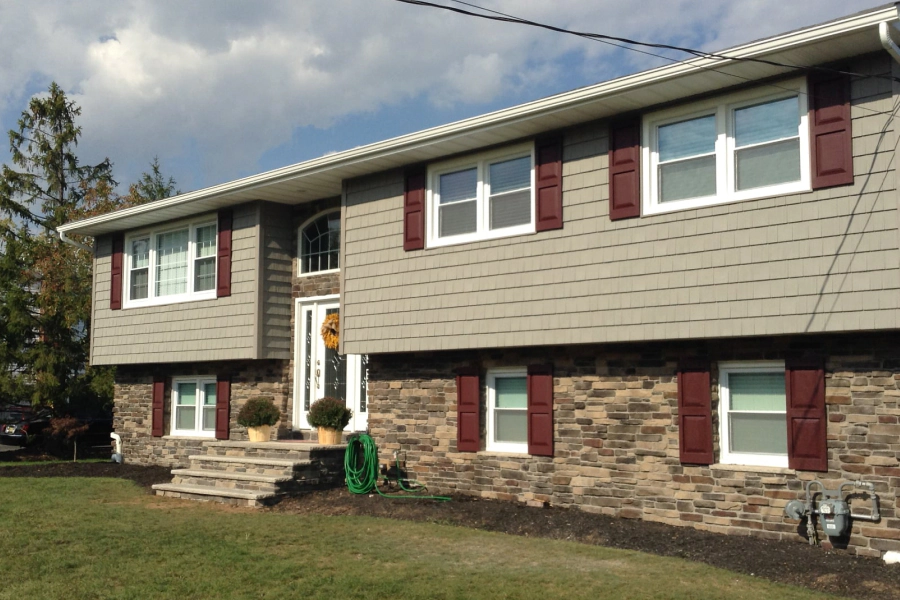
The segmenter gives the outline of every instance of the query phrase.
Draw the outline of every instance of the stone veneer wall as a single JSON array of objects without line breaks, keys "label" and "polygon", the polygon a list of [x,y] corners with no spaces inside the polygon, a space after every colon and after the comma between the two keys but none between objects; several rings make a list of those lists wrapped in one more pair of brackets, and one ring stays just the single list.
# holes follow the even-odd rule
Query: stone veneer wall
[{"label": "stone veneer wall", "polygon": [[[483,497],[578,508],[592,512],[693,527],[721,533],[803,541],[798,524],[783,517],[783,508],[790,499],[803,497],[805,482],[818,478],[833,488],[843,481],[863,479],[874,482],[881,501],[881,523],[855,522],[850,538],[833,542],[859,555],[876,556],[887,550],[900,550],[900,519],[895,508],[900,485],[900,351],[894,334],[708,341],[704,342],[407,354],[371,356],[369,376],[369,424],[383,462],[389,462],[394,449],[401,452],[412,475],[435,491],[474,494]],[[829,473],[815,473],[773,468],[681,465],[678,452],[676,367],[680,358],[703,355],[712,360],[713,428],[718,431],[717,361],[780,359],[791,350],[815,351],[826,357]],[[482,412],[484,408],[484,373],[487,368],[550,362],[554,365],[555,457],[456,452],[456,388],[453,369],[465,365],[479,365],[482,375]],[[869,504],[856,500],[851,505],[857,513]],[[718,438],[713,441],[718,459]]]},{"label": "stone veneer wall", "polygon": [[[262,395],[272,396],[284,417],[273,429],[272,438],[289,437],[285,424],[289,424],[290,401],[291,397],[287,361],[272,360],[181,365],[121,366],[117,368],[114,399],[114,429],[122,438],[125,461],[134,464],[172,466],[188,465],[188,456],[198,453],[203,442],[210,438],[187,438],[168,435],[171,425],[171,378],[195,375],[214,376],[219,373],[232,374],[230,413],[230,440],[248,440],[246,428],[238,425],[236,420],[238,411],[249,398]],[[155,372],[166,377],[164,412],[164,437],[151,437],[152,384]]]}]

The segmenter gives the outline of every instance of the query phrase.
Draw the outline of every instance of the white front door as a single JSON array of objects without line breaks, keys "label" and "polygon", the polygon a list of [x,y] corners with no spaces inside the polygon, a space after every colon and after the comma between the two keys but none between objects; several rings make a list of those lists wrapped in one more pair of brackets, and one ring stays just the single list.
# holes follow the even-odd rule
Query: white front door
[{"label": "white front door", "polygon": [[337,351],[326,347],[320,332],[326,316],[339,311],[339,302],[335,299],[329,299],[304,302],[298,299],[296,307],[296,337],[295,360],[294,415],[293,424],[295,428],[310,429],[307,416],[311,403],[320,398],[329,396],[345,400],[353,415],[346,431],[365,431],[367,424],[366,389],[367,357],[358,355],[341,355]]}]

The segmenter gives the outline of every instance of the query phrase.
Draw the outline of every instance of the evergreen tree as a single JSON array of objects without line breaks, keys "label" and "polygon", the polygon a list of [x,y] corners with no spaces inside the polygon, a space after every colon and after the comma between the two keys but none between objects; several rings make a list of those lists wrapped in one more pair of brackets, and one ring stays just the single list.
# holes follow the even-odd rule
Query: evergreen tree
[{"label": "evergreen tree", "polygon": [[111,370],[87,366],[90,323],[92,256],[86,251],[61,242],[54,229],[65,222],[114,208],[120,204],[114,194],[111,164],[108,158],[95,165],[81,166],[75,152],[82,129],[74,123],[81,110],[54,82],[46,94],[32,99],[18,122],[18,128],[9,132],[12,167],[4,165],[0,174],[0,396],[16,401],[29,400],[33,405],[48,406],[59,412],[111,401]]},{"label": "evergreen tree", "polygon": [[140,179],[137,183],[131,185],[129,195],[132,204],[140,204],[165,198],[182,193],[176,189],[176,184],[174,178],[169,177],[167,181],[161,172],[161,167],[159,163],[158,156],[155,155],[150,165],[151,171],[143,173]]}]

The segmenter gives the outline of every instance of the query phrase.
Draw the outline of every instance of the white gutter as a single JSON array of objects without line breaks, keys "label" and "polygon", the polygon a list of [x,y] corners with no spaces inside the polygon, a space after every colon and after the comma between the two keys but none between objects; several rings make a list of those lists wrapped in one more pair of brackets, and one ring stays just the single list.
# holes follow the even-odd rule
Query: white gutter
[{"label": "white gutter", "polygon": [[894,41],[891,32],[896,29],[893,25],[887,22],[881,22],[879,25],[879,35],[881,43],[884,48],[892,57],[896,62],[900,63],[900,48]]},{"label": "white gutter", "polygon": [[65,232],[62,227],[57,230],[60,240],[65,243],[84,250],[88,252],[93,255],[94,251],[93,247],[87,245],[72,239],[67,236]]},{"label": "white gutter", "polygon": [[487,114],[397,137],[188,193],[62,225],[58,231],[70,231],[109,223],[134,216],[181,206],[195,201],[227,196],[279,183],[316,175],[454,140],[481,131],[486,131],[571,109],[648,86],[695,74],[721,70],[746,58],[762,58],[797,47],[893,21],[898,19],[898,7],[893,4],[866,12],[729,49],[717,54],[727,54],[729,58],[697,58],[600,83]]}]

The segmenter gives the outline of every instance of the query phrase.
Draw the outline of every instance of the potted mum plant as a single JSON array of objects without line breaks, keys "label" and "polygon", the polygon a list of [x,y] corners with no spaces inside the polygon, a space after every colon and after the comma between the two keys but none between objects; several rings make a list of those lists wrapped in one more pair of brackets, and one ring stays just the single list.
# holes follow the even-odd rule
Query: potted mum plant
[{"label": "potted mum plant", "polygon": [[270,437],[271,427],[277,423],[281,415],[280,411],[275,405],[271,396],[258,396],[247,401],[238,413],[237,423],[248,428],[248,435],[251,442],[262,442],[269,441]]},{"label": "potted mum plant", "polygon": [[347,408],[344,401],[331,397],[323,397],[312,404],[308,413],[308,422],[318,430],[318,441],[322,444],[336,444],[340,442],[342,431],[350,421],[352,414],[351,410]]}]

